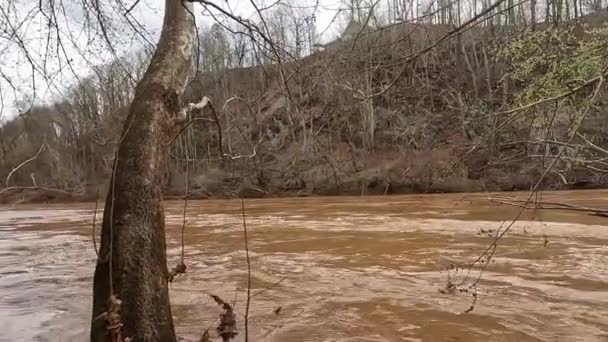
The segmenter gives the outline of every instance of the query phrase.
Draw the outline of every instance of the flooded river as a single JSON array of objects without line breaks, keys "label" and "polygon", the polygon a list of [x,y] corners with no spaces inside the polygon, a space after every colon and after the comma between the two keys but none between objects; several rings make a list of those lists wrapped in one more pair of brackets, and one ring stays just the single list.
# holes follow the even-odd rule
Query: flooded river
[{"label": "flooded river", "polygon": [[[608,341],[608,219],[571,211],[546,210],[526,213],[499,244],[494,258],[480,280],[473,312],[464,313],[473,301],[472,293],[441,293],[448,281],[461,280],[463,271],[446,270],[473,262],[491,242],[502,221],[512,219],[519,208],[489,203],[484,195],[451,195],[246,200],[252,275],[252,297],[249,323],[250,341]],[[27,206],[0,208],[0,341],[87,341],[95,257],[91,238],[92,204]],[[247,275],[239,200],[214,200],[189,202],[185,252],[189,272],[170,286],[177,333],[185,341],[197,341],[203,329],[215,328],[220,311],[208,295],[215,294],[236,304],[240,333],[238,341],[243,341],[243,315],[245,306]],[[166,203],[170,267],[178,263],[183,202]],[[543,199],[608,208],[608,191],[545,192]]]}]

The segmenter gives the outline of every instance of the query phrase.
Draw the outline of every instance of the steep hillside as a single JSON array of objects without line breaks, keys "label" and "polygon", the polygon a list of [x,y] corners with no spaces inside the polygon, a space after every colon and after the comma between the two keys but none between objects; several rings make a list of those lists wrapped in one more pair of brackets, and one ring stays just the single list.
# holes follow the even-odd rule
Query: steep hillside
[{"label": "steep hillside", "polygon": [[[479,26],[456,32],[448,25],[401,24],[355,35],[351,39],[334,41],[305,59],[295,59],[277,50],[275,64],[200,74],[189,86],[182,102],[198,102],[204,95],[212,100],[214,111],[207,108],[193,114],[195,121],[168,146],[172,162],[168,165],[166,193],[171,197],[184,195],[187,173],[190,197],[222,197],[237,193],[248,196],[351,194],[377,194],[530,189],[554,158],[591,94],[592,88],[520,111],[513,109],[567,90],[600,73],[606,47],[596,42],[608,37],[603,14],[591,16],[557,28],[549,27],[533,33],[523,33],[503,27]],[[9,186],[18,187],[3,193],[11,199],[25,197],[23,186],[31,186],[30,172],[36,175],[38,191],[43,187],[91,196],[98,189],[104,190],[111,171],[112,152],[132,89],[117,77],[118,68],[110,66],[103,78],[89,88],[77,87],[71,97],[51,107],[36,108],[28,117],[2,127],[2,162],[0,176],[5,177],[19,162],[34,154],[43,142],[47,148],[42,155],[12,175]],[[597,187],[607,185],[593,149],[580,147],[589,142],[606,146],[605,91],[601,91],[581,126],[582,139],[577,137],[542,183],[548,188]],[[69,162],[60,156],[68,152]],[[58,195],[51,191],[47,197]]]},{"label": "steep hillside", "polygon": [[[510,124],[494,113],[519,105],[515,101],[523,86],[509,80],[509,66],[496,55],[499,48],[518,34],[497,39],[492,28],[474,28],[458,35],[427,52],[427,48],[451,32],[448,26],[403,24],[361,35],[349,41],[335,41],[325,50],[301,60],[267,68],[231,70],[219,75],[203,75],[191,94],[205,94],[222,106],[221,122],[224,148],[239,156],[256,155],[227,161],[222,166],[204,161],[203,173],[193,183],[211,193],[223,193],[241,183],[254,190],[250,193],[345,194],[500,190],[528,189],[537,180],[549,158],[540,159],[525,156],[531,144],[520,143],[535,139],[519,120]],[[605,182],[600,175],[585,168],[572,167],[564,172],[546,177],[546,186],[554,188],[575,187],[585,184],[601,187]],[[193,142],[199,151],[206,151],[208,159],[219,158],[216,126],[209,115],[209,122],[199,124]],[[177,188],[181,175],[173,177],[173,188]],[[559,134],[565,134],[568,128],[560,127]]]}]

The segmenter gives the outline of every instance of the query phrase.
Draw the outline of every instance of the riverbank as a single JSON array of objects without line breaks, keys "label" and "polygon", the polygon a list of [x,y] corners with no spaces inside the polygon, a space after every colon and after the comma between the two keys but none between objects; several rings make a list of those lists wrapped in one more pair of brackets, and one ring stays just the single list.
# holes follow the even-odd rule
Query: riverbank
[{"label": "riverbank", "polygon": [[[483,193],[491,192],[498,193],[511,193],[521,191],[527,191],[530,187],[518,187],[514,186],[508,189],[476,187],[455,184],[436,185],[425,189],[418,187],[394,187],[389,182],[371,187],[344,189],[340,191],[332,190],[310,192],[301,189],[270,192],[254,187],[237,189],[224,189],[224,191],[212,193],[199,188],[190,189],[188,199],[193,200],[224,199],[238,197],[254,199],[261,198],[336,197],[371,196],[410,195],[424,194]],[[51,203],[55,204],[66,203],[102,201],[106,198],[106,188],[97,187],[84,192],[71,192],[49,188],[16,188],[5,191],[0,190],[0,204],[8,205]],[[599,190],[608,188],[605,184],[597,184],[582,183],[547,187],[542,190],[553,191],[578,190]],[[164,200],[184,200],[184,192],[177,189],[169,189],[164,196]]]}]

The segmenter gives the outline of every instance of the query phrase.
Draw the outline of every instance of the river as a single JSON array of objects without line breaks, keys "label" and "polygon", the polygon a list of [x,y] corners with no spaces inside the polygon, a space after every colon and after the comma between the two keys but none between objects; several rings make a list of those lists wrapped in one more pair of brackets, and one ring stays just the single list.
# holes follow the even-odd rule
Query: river
[{"label": "river", "polygon": [[[608,219],[572,211],[550,210],[526,212],[499,243],[494,257],[479,282],[474,310],[464,314],[473,302],[472,292],[443,293],[447,283],[458,281],[467,271],[454,268],[471,263],[491,243],[502,221],[513,219],[519,208],[487,202],[486,195],[451,195],[303,198],[246,200],[253,296],[249,316],[250,341],[608,341]],[[87,341],[91,308],[92,278],[96,259],[91,237],[92,203],[61,205],[24,205],[0,210],[0,341]],[[213,293],[235,304],[240,332],[238,341],[242,341],[247,278],[240,202],[236,200],[190,201],[185,236],[185,254],[188,272],[171,284],[170,292],[177,333],[183,341],[197,341],[203,329],[214,330],[221,310],[208,295]],[[179,259],[183,201],[166,202],[169,266],[175,265]],[[608,191],[544,192],[543,199],[608,208]]]}]

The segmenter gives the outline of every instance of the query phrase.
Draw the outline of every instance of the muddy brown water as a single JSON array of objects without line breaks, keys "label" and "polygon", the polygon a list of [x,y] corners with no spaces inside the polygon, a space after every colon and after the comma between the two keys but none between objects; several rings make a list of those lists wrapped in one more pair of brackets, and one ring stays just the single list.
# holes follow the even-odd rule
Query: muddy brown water
[{"label": "muddy brown water", "polygon": [[[518,208],[490,204],[483,195],[428,195],[418,196],[311,198],[247,200],[246,204],[253,280],[250,319],[250,341],[608,341],[608,219],[575,212],[549,210],[526,213],[499,244],[494,260],[479,282],[477,302],[473,311],[465,314],[472,301],[471,293],[443,294],[439,291],[447,283],[448,273],[455,280],[463,273],[446,272],[447,265],[464,265],[475,259],[491,241],[491,231],[516,215]],[[95,254],[91,242],[92,204],[3,207],[0,212],[0,341],[87,341]],[[233,199],[189,202],[185,252],[189,272],[170,286],[177,333],[183,341],[196,341],[204,329],[215,326],[220,310],[207,295],[213,293],[236,303],[240,332],[238,341],[242,341],[247,277],[239,201]],[[544,192],[544,199],[608,208],[608,191]],[[170,265],[175,265],[179,257],[182,202],[166,203]]]}]

